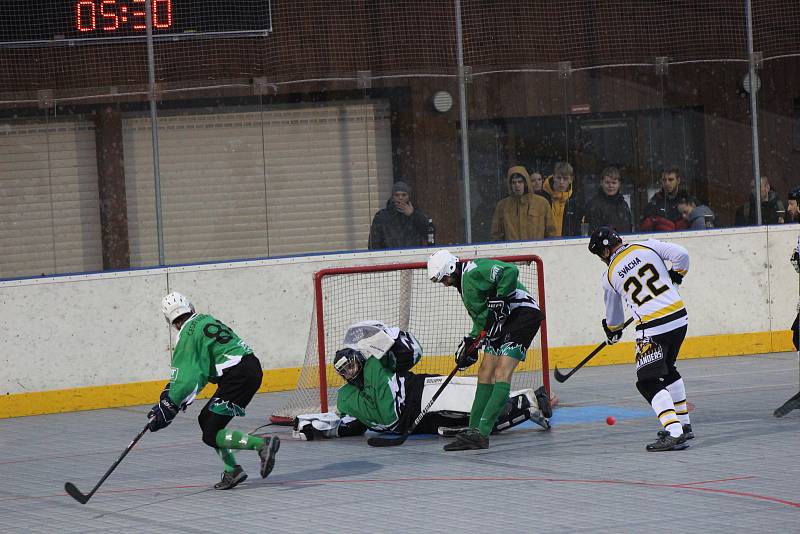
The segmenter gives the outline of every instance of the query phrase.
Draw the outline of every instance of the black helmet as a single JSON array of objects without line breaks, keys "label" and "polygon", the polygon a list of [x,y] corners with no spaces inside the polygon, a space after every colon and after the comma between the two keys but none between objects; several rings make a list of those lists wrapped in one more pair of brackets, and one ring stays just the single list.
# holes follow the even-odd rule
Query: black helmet
[{"label": "black helmet", "polygon": [[791,189],[788,194],[788,199],[797,201],[800,200],[800,186],[798,186]]},{"label": "black helmet", "polygon": [[333,366],[337,373],[348,382],[360,389],[363,388],[363,372],[366,359],[362,352],[349,348],[345,348],[337,351],[333,362]]},{"label": "black helmet", "polygon": [[590,252],[600,257],[603,259],[602,253],[604,249],[612,247],[623,242],[618,233],[613,229],[607,226],[602,226],[595,230],[591,235],[588,248]]}]

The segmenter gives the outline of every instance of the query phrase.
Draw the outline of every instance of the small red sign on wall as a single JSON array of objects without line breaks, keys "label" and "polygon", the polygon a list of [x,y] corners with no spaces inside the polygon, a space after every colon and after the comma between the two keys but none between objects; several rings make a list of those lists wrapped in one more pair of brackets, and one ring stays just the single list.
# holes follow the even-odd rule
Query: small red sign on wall
[{"label": "small red sign on wall", "polygon": [[576,114],[579,113],[588,113],[591,111],[590,106],[589,104],[573,104],[571,107],[571,112]]}]

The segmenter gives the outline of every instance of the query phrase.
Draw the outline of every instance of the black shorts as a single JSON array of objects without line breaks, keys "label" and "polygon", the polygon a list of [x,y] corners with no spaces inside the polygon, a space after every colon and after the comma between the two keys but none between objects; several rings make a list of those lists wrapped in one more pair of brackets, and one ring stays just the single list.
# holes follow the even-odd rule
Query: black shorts
[{"label": "black shorts", "polygon": [[253,354],[247,354],[234,366],[225,370],[218,384],[217,389],[212,397],[231,402],[242,408],[246,407],[261,386],[263,375],[260,362]]},{"label": "black shorts", "polygon": [[488,342],[485,349],[488,354],[509,356],[524,362],[526,353],[539,329],[540,325],[544,318],[543,314],[539,309],[530,307],[517,307],[504,322],[499,335]]},{"label": "black shorts", "polygon": [[678,357],[680,349],[687,333],[688,326],[685,325],[672,331],[652,336],[652,339],[661,346],[667,368],[667,376],[676,371],[676,361]]}]

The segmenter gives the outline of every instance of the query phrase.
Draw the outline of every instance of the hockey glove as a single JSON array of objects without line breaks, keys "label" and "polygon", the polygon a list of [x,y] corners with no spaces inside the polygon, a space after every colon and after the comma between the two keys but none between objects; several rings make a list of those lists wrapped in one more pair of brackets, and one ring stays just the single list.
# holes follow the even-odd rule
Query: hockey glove
[{"label": "hockey glove", "polygon": [[167,394],[161,398],[159,403],[153,406],[148,413],[147,417],[150,421],[148,427],[151,432],[155,432],[168,426],[176,416],[179,410],[179,406],[174,403]]},{"label": "hockey glove", "polygon": [[509,303],[505,299],[498,297],[494,297],[487,300],[487,307],[490,313],[493,314],[495,322],[499,323],[505,320],[508,316],[510,312]]},{"label": "hockey glove", "polygon": [[684,276],[679,273],[678,272],[671,269],[668,272],[670,278],[674,285],[679,286],[680,286],[684,277]]},{"label": "hockey glove", "polygon": [[605,334],[607,338],[607,345],[613,345],[621,339],[622,335],[622,329],[618,330],[611,330],[607,325],[606,319],[602,319],[602,326],[604,330]]},{"label": "hockey glove", "polygon": [[795,250],[792,255],[790,259],[790,261],[792,264],[794,268],[797,273],[800,273],[800,256],[796,250]]},{"label": "hockey glove", "polygon": [[466,369],[478,361],[478,346],[475,345],[475,338],[467,336],[468,337],[464,337],[455,354],[455,362],[461,372]]}]

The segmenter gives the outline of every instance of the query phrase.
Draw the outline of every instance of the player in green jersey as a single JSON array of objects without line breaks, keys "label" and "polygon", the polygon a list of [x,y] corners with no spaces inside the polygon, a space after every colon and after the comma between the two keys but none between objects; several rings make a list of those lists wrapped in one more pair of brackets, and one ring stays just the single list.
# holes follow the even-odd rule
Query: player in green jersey
[{"label": "player in green jersey", "polygon": [[177,339],[172,356],[170,381],[162,393],[159,402],[148,413],[150,431],[155,432],[169,425],[180,410],[185,410],[207,383],[217,384],[217,390],[203,408],[198,418],[204,443],[215,449],[224,464],[222,479],[214,487],[221,490],[230,489],[247,479],[247,474],[236,462],[233,449],[257,450],[261,460],[260,473],[263,479],[272,471],[280,442],[277,436],[262,438],[225,428],[234,416],[245,416],[245,408],[261,385],[262,377],[261,364],[249,346],[226,325],[210,315],[196,313],[193,304],[181,293],[173,292],[163,298],[161,308],[168,323],[177,330]]},{"label": "player in green jersey", "polygon": [[515,265],[493,259],[476,259],[463,263],[447,250],[439,250],[430,257],[427,265],[428,275],[432,282],[459,290],[463,303],[473,322],[473,328],[464,339],[456,354],[456,363],[460,369],[465,369],[478,361],[478,348],[469,349],[482,330],[487,330],[484,358],[478,372],[478,384],[469,419],[469,428],[456,436],[456,440],[443,448],[448,451],[476,449],[485,449],[489,447],[488,437],[509,394],[512,375],[518,364],[523,361],[544,317],[535,300],[518,279],[519,271]]}]

